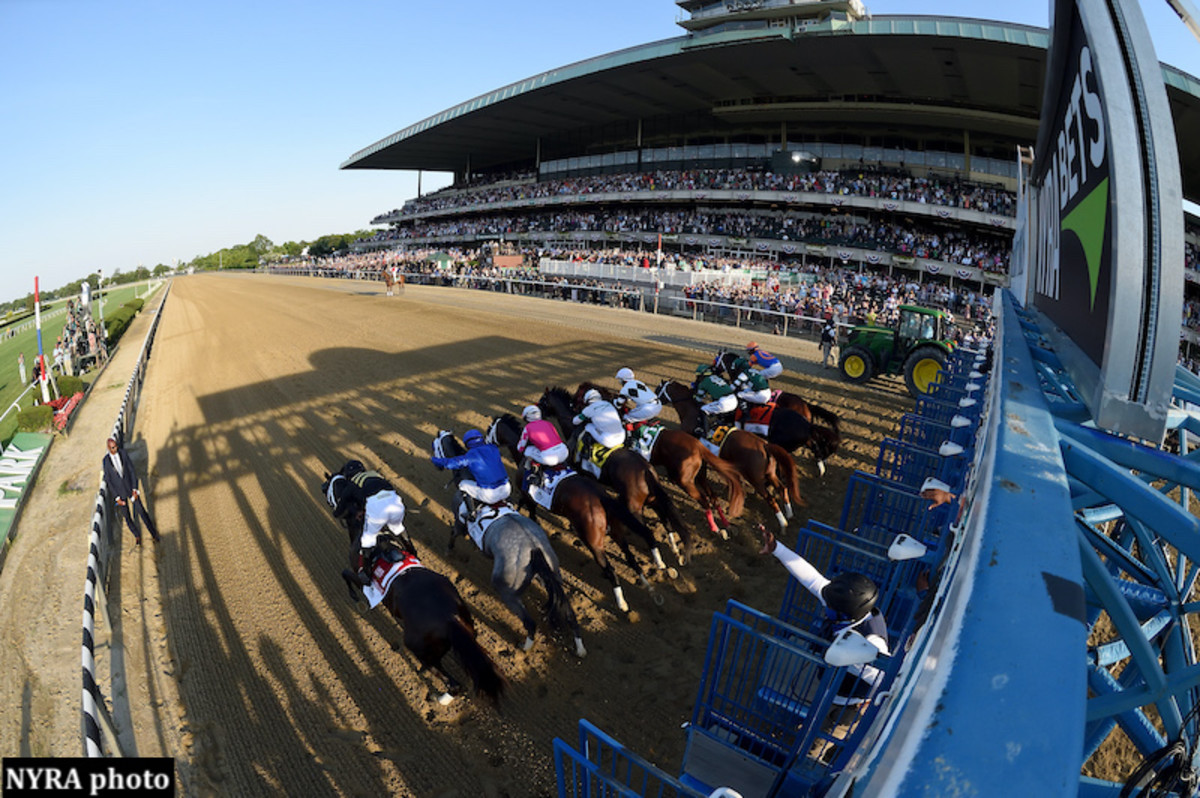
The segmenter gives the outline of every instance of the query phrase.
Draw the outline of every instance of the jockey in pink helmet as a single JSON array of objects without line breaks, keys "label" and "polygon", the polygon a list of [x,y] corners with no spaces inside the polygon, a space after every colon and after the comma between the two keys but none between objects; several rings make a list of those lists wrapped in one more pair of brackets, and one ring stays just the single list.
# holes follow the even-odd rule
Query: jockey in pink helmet
[{"label": "jockey in pink helmet", "polygon": [[560,466],[568,460],[569,450],[553,424],[542,419],[541,411],[536,405],[530,405],[523,410],[522,417],[526,424],[516,446],[518,453],[524,455],[522,466],[525,472],[525,483],[530,485],[535,478],[540,483],[542,476],[542,469],[538,466],[553,467]]}]

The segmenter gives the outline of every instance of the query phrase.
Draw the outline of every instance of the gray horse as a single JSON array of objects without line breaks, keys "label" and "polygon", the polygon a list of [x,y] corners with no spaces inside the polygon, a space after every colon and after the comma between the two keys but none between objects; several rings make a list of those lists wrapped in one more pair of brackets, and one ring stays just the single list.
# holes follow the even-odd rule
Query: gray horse
[{"label": "gray horse", "polygon": [[[486,555],[493,560],[492,585],[501,600],[520,620],[526,633],[523,650],[528,651],[534,644],[536,624],[526,609],[521,597],[536,576],[540,580],[547,595],[545,614],[554,628],[572,632],[576,656],[582,657],[586,655],[578,621],[564,590],[558,559],[544,530],[534,521],[514,511],[510,505],[504,503],[497,506],[481,506],[471,527],[455,520],[448,547],[452,550],[458,537],[470,537]],[[432,445],[435,456],[456,457],[466,451],[450,431],[439,431]],[[457,492],[453,503],[456,508],[463,498]],[[467,474],[455,472],[455,484]]]}]

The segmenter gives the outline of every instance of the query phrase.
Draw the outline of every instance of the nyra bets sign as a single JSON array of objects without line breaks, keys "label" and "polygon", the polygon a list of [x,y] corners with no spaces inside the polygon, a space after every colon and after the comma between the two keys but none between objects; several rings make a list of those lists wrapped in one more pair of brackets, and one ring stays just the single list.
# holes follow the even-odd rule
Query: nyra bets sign
[{"label": "nyra bets sign", "polygon": [[1033,289],[1037,306],[1059,325],[1098,366],[1102,361],[1109,318],[1113,255],[1110,219],[1111,192],[1108,131],[1092,49],[1086,41],[1079,15],[1071,14],[1070,43],[1061,84],[1057,112],[1048,142],[1051,152],[1039,155],[1042,186],[1037,209],[1040,235],[1034,259]]}]

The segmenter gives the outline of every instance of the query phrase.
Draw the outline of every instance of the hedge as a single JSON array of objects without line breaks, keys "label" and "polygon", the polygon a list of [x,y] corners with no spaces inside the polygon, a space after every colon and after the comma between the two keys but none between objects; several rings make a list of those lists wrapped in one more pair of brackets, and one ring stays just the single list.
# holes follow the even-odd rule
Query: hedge
[{"label": "hedge", "polygon": [[19,411],[17,417],[17,432],[43,432],[50,429],[53,418],[53,409],[46,405],[39,405],[27,410]]},{"label": "hedge", "polygon": [[68,375],[64,375],[56,378],[56,382],[60,396],[70,396],[83,391],[87,388],[82,379],[78,377]]}]

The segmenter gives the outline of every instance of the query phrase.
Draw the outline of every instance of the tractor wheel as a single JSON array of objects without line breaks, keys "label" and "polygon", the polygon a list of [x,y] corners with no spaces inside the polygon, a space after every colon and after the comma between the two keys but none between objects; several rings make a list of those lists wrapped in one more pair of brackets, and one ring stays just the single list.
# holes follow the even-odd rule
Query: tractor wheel
[{"label": "tractor wheel", "polygon": [[925,345],[916,348],[906,359],[904,365],[904,374],[908,392],[915,398],[922,396],[928,392],[931,385],[937,382],[945,364],[946,356],[945,352],[937,346]]},{"label": "tractor wheel", "polygon": [[867,382],[874,376],[875,366],[870,350],[862,346],[850,346],[843,351],[839,363],[839,368],[844,378],[853,383],[859,384]]}]

